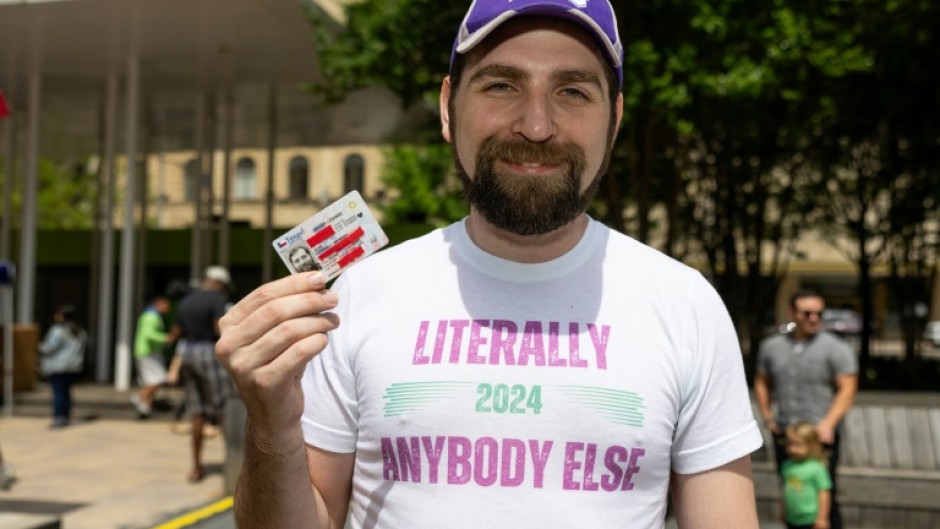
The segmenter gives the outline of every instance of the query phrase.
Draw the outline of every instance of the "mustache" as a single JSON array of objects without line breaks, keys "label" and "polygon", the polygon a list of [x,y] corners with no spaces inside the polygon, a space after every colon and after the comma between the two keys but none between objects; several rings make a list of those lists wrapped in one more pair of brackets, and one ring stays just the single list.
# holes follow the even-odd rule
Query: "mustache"
[{"label": "mustache", "polygon": [[505,159],[517,163],[539,163],[551,165],[567,165],[571,167],[583,167],[585,156],[583,149],[573,143],[552,141],[541,143],[535,143],[518,138],[500,139],[490,136],[483,141],[478,152],[478,160],[490,160]]}]

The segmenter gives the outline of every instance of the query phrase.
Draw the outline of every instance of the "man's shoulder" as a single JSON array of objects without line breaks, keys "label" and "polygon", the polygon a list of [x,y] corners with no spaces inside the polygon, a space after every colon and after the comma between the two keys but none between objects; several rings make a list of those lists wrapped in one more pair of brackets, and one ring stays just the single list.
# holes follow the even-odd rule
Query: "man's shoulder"
[{"label": "man's shoulder", "polygon": [[[423,261],[419,261],[430,252],[439,251],[446,251],[447,236],[445,234],[452,230],[455,225],[451,225],[445,228],[436,229],[430,232],[386,248],[374,254],[367,259],[354,265],[354,269],[358,269],[359,273],[376,268],[386,270],[395,266],[416,264]],[[395,267],[391,270],[399,271]]]},{"label": "man's shoulder", "polygon": [[851,347],[843,338],[838,335],[828,331],[820,331],[816,338],[821,348],[832,354],[853,354],[853,351]]},{"label": "man's shoulder", "polygon": [[760,341],[760,350],[773,350],[788,344],[790,340],[788,334],[784,332],[776,332],[767,336]]},{"label": "man's shoulder", "polygon": [[638,274],[648,271],[652,273],[644,276],[648,280],[674,281],[678,277],[685,277],[695,281],[706,281],[699,270],[658,249],[639,241],[628,235],[601,224],[602,228],[606,233],[607,247],[605,258],[611,265],[620,268],[624,266]]}]

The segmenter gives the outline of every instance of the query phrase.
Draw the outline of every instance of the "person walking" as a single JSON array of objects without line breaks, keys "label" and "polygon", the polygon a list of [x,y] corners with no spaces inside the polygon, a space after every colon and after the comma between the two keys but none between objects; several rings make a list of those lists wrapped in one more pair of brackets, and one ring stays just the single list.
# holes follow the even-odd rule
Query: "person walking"
[{"label": "person walking", "polygon": [[217,354],[235,381],[247,410],[246,439],[234,510],[237,526],[254,528],[409,527],[628,527],[663,528],[670,490],[679,528],[758,528],[749,454],[763,442],[750,406],[740,346],[728,313],[714,289],[699,272],[593,220],[585,213],[607,168],[623,112],[623,50],[612,5],[606,0],[474,0],[458,30],[439,101],[442,135],[449,143],[471,212],[463,221],[375,254],[345,271],[329,290],[321,272],[299,273],[259,286],[223,316]]},{"label": "person walking", "polygon": [[222,424],[225,400],[234,393],[231,380],[215,356],[215,348],[219,335],[219,320],[225,312],[227,305],[227,289],[231,281],[228,270],[220,266],[211,266],[206,269],[200,288],[194,289],[182,299],[177,309],[175,322],[170,334],[170,340],[181,340],[177,353],[180,358],[180,376],[185,388],[185,408],[191,419],[192,457],[192,467],[186,479],[191,482],[201,481],[206,474],[201,458],[205,437],[205,425],[213,423]]},{"label": "person walking", "polygon": [[783,461],[781,470],[783,487],[784,520],[788,529],[830,529],[831,492],[832,484],[826,465],[826,456],[814,424],[807,422],[797,422],[789,425],[786,430],[786,450],[787,456]]},{"label": "person walking", "polygon": [[51,427],[56,429],[68,426],[71,420],[72,404],[71,388],[78,373],[82,372],[87,338],[86,333],[76,320],[74,307],[70,305],[60,305],[55,310],[53,316],[53,324],[48,330],[39,346],[40,358],[40,373],[49,380],[53,395],[53,422]]},{"label": "person walking", "polygon": [[773,436],[776,465],[779,473],[786,455],[786,429],[788,425],[800,421],[813,423],[827,454],[827,465],[832,485],[831,495],[830,522],[831,529],[841,529],[842,525],[837,496],[837,469],[839,460],[840,426],[842,420],[853,404],[857,392],[858,376],[858,363],[853,351],[840,337],[821,329],[821,317],[826,305],[823,296],[814,290],[804,289],[793,295],[790,300],[789,315],[794,324],[793,331],[774,335],[763,340],[759,347],[754,384],[754,388],[763,420]]},{"label": "person walking", "polygon": [[156,393],[167,381],[168,374],[163,353],[164,348],[169,342],[170,337],[165,328],[164,318],[169,313],[170,305],[168,298],[156,295],[138,317],[134,343],[134,353],[141,387],[138,392],[131,395],[131,401],[141,418],[146,418],[151,415]]}]

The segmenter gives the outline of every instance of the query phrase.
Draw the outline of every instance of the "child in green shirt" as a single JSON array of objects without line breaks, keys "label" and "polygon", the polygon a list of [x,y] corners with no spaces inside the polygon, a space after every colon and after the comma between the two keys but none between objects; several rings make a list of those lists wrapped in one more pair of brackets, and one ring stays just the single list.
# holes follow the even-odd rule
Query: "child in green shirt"
[{"label": "child in green shirt", "polygon": [[788,456],[781,468],[783,487],[784,518],[788,529],[829,529],[829,514],[832,485],[826,465],[826,456],[813,424],[808,422],[799,422],[789,425],[786,431],[786,448]]}]

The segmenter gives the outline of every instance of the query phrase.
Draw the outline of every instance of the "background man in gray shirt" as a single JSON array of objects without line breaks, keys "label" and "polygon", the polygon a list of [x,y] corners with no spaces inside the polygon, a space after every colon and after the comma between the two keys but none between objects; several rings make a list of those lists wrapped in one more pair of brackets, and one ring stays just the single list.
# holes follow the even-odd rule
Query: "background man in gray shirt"
[{"label": "background man in gray shirt", "polygon": [[836,500],[836,471],[839,455],[839,424],[852,405],[857,391],[857,360],[851,348],[837,336],[821,329],[821,316],[826,304],[822,296],[815,291],[801,290],[790,299],[790,317],[795,326],[791,332],[774,335],[764,340],[759,349],[754,387],[763,419],[775,438],[774,448],[778,472],[786,455],[785,444],[785,430],[787,425],[799,421],[809,421],[816,425],[817,432],[827,451],[830,476],[833,484],[830,517],[830,529],[841,529],[841,518]]}]

